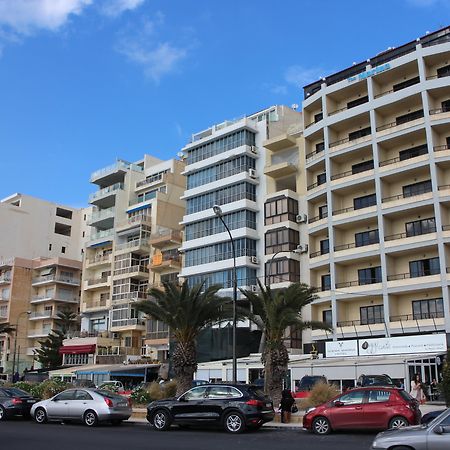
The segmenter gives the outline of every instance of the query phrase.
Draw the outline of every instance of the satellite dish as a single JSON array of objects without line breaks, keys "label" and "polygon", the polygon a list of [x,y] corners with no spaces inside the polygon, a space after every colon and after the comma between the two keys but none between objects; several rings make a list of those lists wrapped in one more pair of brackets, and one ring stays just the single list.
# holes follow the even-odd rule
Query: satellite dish
[{"label": "satellite dish", "polygon": [[184,156],[185,156],[183,152],[178,152],[177,155],[179,158],[184,158]]},{"label": "satellite dish", "polygon": [[293,110],[297,110],[299,106],[299,105],[295,103],[291,105],[291,107]]}]

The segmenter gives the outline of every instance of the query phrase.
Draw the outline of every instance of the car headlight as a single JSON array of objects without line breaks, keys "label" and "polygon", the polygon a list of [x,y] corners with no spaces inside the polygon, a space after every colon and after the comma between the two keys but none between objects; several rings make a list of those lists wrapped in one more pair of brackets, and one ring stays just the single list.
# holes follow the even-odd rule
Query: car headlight
[{"label": "car headlight", "polygon": [[305,413],[305,415],[308,414],[316,409],[315,407],[311,407],[307,409]]}]

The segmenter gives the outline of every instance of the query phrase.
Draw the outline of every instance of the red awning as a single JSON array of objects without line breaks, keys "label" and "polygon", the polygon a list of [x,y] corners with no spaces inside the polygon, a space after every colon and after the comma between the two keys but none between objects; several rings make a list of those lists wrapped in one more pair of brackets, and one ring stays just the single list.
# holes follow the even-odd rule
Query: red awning
[{"label": "red awning", "polygon": [[60,347],[59,352],[61,354],[90,354],[95,353],[96,347],[95,343],[92,345],[82,345],[66,346]]}]

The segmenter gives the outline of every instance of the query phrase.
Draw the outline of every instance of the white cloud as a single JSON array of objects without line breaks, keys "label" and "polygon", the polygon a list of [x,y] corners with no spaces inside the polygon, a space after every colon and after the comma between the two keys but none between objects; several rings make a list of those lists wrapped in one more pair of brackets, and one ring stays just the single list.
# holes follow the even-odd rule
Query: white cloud
[{"label": "white cloud", "polygon": [[323,77],[326,72],[323,69],[311,67],[312,68],[306,68],[299,65],[295,65],[288,68],[284,74],[284,78],[288,83],[293,84],[300,88]]},{"label": "white cloud", "polygon": [[66,23],[71,15],[77,15],[81,14],[84,8],[92,3],[92,0],[0,0],[0,26],[8,28],[19,34],[25,35],[30,34],[36,30],[41,29],[56,30]]},{"label": "white cloud", "polygon": [[106,0],[105,4],[102,6],[101,10],[106,16],[116,17],[123,13],[127,11],[133,10],[137,8],[143,4],[146,0]]},{"label": "white cloud", "polygon": [[174,71],[179,67],[179,63],[188,56],[188,47],[174,44],[167,39],[158,39],[162,25],[164,24],[164,17],[161,13],[157,13],[154,20],[144,20],[142,26],[137,27],[138,32],[128,30],[126,33],[122,33],[117,44],[116,49],[119,53],[123,54],[128,60],[142,67],[145,75],[155,83],[159,83],[162,77]]}]

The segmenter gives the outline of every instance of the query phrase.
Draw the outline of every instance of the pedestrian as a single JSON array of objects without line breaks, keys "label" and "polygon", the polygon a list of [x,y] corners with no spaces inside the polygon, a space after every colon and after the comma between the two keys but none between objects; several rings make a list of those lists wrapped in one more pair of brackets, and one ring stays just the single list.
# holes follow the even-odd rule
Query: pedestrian
[{"label": "pedestrian", "polygon": [[284,389],[282,392],[282,396],[280,405],[281,417],[281,423],[290,423],[292,409],[295,402],[290,389]]},{"label": "pedestrian", "polygon": [[420,376],[417,372],[411,382],[411,388],[410,395],[417,400],[421,404],[425,403],[426,399],[425,392],[424,394],[423,384],[420,378]]}]

